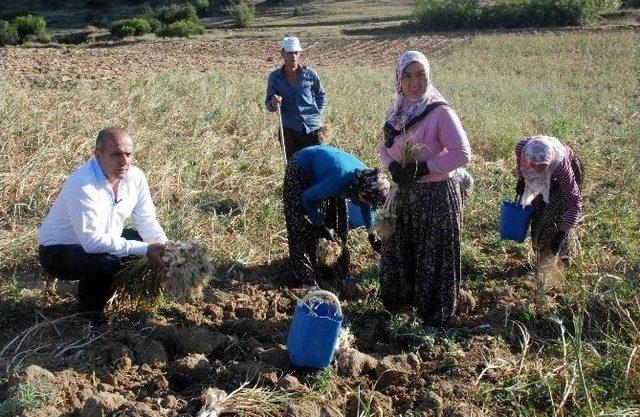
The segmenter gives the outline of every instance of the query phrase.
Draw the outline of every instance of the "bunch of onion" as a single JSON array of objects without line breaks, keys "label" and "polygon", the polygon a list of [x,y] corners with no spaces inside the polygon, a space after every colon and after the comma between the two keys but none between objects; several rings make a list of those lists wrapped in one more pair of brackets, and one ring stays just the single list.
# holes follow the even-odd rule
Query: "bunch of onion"
[{"label": "bunch of onion", "polygon": [[195,243],[179,243],[168,241],[162,256],[162,261],[167,265],[164,276],[163,287],[166,295],[171,299],[185,299],[189,301],[194,301],[201,298],[204,287],[207,283],[212,273],[212,266],[207,255],[206,248],[202,245]]},{"label": "bunch of onion", "polygon": [[[380,212],[376,214],[376,222],[375,229],[379,237],[383,240],[388,240],[393,234],[396,228],[397,219],[396,210],[396,196],[398,185],[394,181],[390,187],[388,196]],[[401,149],[401,159],[400,163],[404,167],[407,163],[412,162],[417,160],[418,152],[424,145],[416,142],[410,137],[403,145]]]},{"label": "bunch of onion", "polygon": [[341,244],[336,241],[332,239],[321,238],[318,242],[316,248],[316,257],[319,263],[327,266],[331,266],[335,265],[339,258],[341,257],[343,248]]},{"label": "bunch of onion", "polygon": [[391,237],[395,230],[397,217],[396,212],[396,194],[397,186],[394,182],[390,188],[388,196],[381,210],[376,215],[376,222],[375,229],[380,239],[387,240]]},{"label": "bunch of onion", "polygon": [[156,307],[165,299],[176,301],[184,300],[195,301],[202,297],[202,292],[212,273],[212,266],[206,254],[206,248],[200,244],[191,242],[184,243],[168,241],[165,245],[165,249],[162,255],[163,266],[152,263],[146,256],[127,261],[124,267],[116,274],[113,286],[113,295],[109,302],[110,306],[114,302],[139,309],[152,309]]}]

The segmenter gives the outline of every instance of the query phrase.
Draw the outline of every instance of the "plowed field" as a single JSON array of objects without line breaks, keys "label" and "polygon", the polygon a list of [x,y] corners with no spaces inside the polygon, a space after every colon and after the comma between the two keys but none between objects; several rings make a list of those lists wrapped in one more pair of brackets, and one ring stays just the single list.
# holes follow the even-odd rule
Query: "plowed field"
[{"label": "plowed field", "polygon": [[[229,67],[244,71],[266,71],[280,62],[277,41],[255,40],[195,40],[191,39],[127,43],[115,45],[84,47],[67,46],[53,47],[9,47],[0,49],[0,72],[19,83],[34,83],[42,85],[65,83],[98,82],[173,69],[178,69],[196,72],[205,72],[217,67]],[[365,38],[324,39],[305,43],[305,62],[316,67],[349,66],[391,66],[401,51],[412,49],[420,50],[429,56],[438,55],[470,39],[464,36],[417,36],[392,39]]]}]

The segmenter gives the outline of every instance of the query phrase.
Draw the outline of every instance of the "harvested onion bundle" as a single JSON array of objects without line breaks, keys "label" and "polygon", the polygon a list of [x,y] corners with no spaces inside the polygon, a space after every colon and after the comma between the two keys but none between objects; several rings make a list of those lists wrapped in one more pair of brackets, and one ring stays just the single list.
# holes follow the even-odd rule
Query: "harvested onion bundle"
[{"label": "harvested onion bundle", "polygon": [[316,256],[319,262],[327,266],[334,266],[342,254],[342,246],[337,242],[333,240],[329,240],[325,238],[320,238],[317,244],[316,251]]},{"label": "harvested onion bundle", "polygon": [[212,266],[206,255],[206,248],[199,244],[190,242],[184,243],[168,241],[165,245],[165,249],[162,255],[163,266],[154,265],[146,256],[129,262],[125,267],[116,274],[113,287],[114,295],[110,301],[116,300],[118,295],[123,295],[127,302],[137,308],[154,308],[162,301],[163,296],[171,300],[181,300],[194,301],[202,297],[202,292],[212,272]]},{"label": "harvested onion bundle", "polygon": [[162,260],[167,266],[163,281],[165,294],[172,299],[178,299],[185,298],[190,301],[196,300],[202,297],[202,292],[212,272],[212,267],[207,256],[205,247],[196,243],[179,243],[168,241],[162,256]]},{"label": "harvested onion bundle", "polygon": [[396,222],[397,218],[396,211],[396,198],[397,184],[392,184],[387,198],[384,205],[381,210],[377,215],[375,229],[380,238],[384,241],[388,240],[393,234],[396,228]]}]

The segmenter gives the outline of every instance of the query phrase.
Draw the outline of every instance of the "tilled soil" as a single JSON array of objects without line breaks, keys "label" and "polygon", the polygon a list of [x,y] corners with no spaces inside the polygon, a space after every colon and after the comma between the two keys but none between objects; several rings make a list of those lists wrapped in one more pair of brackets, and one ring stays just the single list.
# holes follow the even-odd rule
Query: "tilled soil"
[{"label": "tilled soil", "polygon": [[[287,350],[287,335],[297,300],[305,296],[305,289],[274,284],[270,278],[236,271],[211,283],[203,300],[192,304],[171,304],[153,313],[110,311],[105,322],[93,323],[87,318],[74,314],[74,284],[65,283],[54,295],[44,295],[44,285],[25,275],[22,279],[30,279],[28,294],[36,303],[36,308],[20,307],[1,318],[0,355],[0,401],[13,397],[20,383],[27,381],[38,384],[53,394],[46,407],[22,415],[39,416],[193,416],[212,398],[224,398],[239,387],[245,387],[224,402],[227,415],[239,415],[302,416],[359,416],[365,406],[376,416],[404,415],[409,411],[418,416],[457,416],[484,415],[473,403],[478,389],[476,383],[489,357],[511,357],[509,342],[498,342],[509,333],[505,322],[529,305],[517,294],[535,294],[533,280],[524,280],[483,292],[478,299],[467,292],[463,295],[458,317],[448,330],[434,329],[419,338],[410,327],[394,332],[391,316],[376,303],[374,289],[358,280],[337,288],[345,314],[344,336],[329,372],[295,367],[290,363]],[[288,399],[273,407],[256,399],[256,388],[261,393],[287,393]],[[482,375],[485,381],[496,377],[496,371],[491,370]]]},{"label": "tilled soil", "polygon": [[[235,40],[215,40],[187,39],[183,40],[129,41],[117,44],[86,46],[74,46],[64,45],[53,47],[44,46],[0,48],[0,73],[17,83],[42,85],[73,84],[88,82],[101,82],[173,69],[179,69],[199,73],[222,67],[236,69],[240,71],[267,71],[280,62],[278,41],[241,39]],[[305,62],[316,67],[343,66],[391,66],[401,52],[412,49],[421,51],[430,56],[441,54],[470,39],[470,36],[455,36],[434,35],[397,38],[354,38],[322,39],[305,42]]]}]

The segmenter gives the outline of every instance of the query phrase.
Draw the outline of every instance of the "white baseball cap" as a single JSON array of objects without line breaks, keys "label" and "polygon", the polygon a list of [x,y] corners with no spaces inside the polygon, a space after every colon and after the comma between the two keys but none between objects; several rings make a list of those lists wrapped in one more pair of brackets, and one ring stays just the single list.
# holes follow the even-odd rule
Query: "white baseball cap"
[{"label": "white baseball cap", "polygon": [[296,37],[285,37],[282,41],[282,49],[286,52],[298,52],[302,51],[302,50],[299,39]]}]

